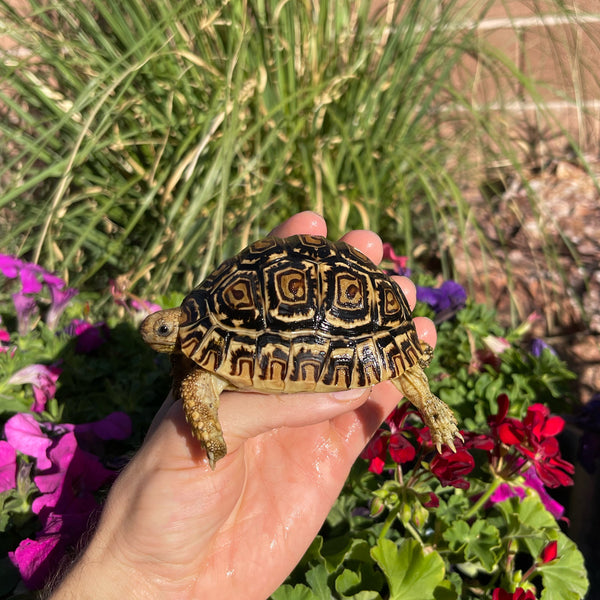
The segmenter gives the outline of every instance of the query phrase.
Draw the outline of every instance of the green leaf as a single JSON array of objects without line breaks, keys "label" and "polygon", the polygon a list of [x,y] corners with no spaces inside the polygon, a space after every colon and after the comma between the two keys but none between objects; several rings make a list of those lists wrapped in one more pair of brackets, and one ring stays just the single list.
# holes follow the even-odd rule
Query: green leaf
[{"label": "green leaf", "polygon": [[544,587],[540,600],[578,600],[584,597],[589,585],[587,574],[584,564],[584,558],[573,542],[563,533],[558,533],[557,559],[538,567],[537,571],[541,574]]},{"label": "green leaf", "polygon": [[322,600],[329,600],[331,596],[328,583],[328,573],[327,569],[322,563],[309,570],[306,574],[306,580],[316,597]]},{"label": "green leaf", "polygon": [[346,598],[345,594],[350,593],[350,590],[360,585],[361,581],[360,575],[357,573],[348,569],[344,569],[340,575],[336,578],[335,583],[335,588],[338,593]]},{"label": "green leaf", "polygon": [[445,522],[449,525],[453,523],[470,508],[470,503],[469,498],[460,490],[455,490],[455,492],[446,500],[440,497],[440,504],[436,511],[436,518]]},{"label": "green leaf", "polygon": [[480,563],[485,570],[489,572],[493,569],[499,558],[498,553],[493,551],[499,549],[501,545],[499,530],[494,526],[489,524],[482,520],[475,521],[472,526],[461,520],[454,523],[451,528],[444,532],[443,537],[450,543],[450,547],[453,551],[457,552],[462,550],[466,561],[472,562],[476,561]]},{"label": "green leaf", "polygon": [[445,572],[444,562],[438,553],[433,551],[425,556],[422,546],[415,540],[405,540],[399,547],[391,540],[383,539],[371,551],[371,555],[385,574],[390,591],[389,600],[426,600],[434,597],[432,592],[443,580]]},{"label": "green leaf", "polygon": [[517,540],[522,550],[527,550],[534,559],[539,555],[543,547],[552,539],[556,539],[556,534],[559,530],[558,524],[552,515],[546,510],[538,496],[530,496],[522,500],[514,498],[496,504],[496,508],[503,514],[508,525],[508,532],[513,539]]},{"label": "green leaf", "polygon": [[460,520],[453,523],[453,524],[443,535],[444,539],[449,542],[450,549],[455,552],[461,551],[466,545],[466,540],[470,530],[468,523],[462,520]]},{"label": "green leaf", "polygon": [[300,584],[293,586],[286,584],[279,587],[271,596],[271,600],[320,600],[320,598],[311,591],[307,586]]},{"label": "green leaf", "polygon": [[360,564],[358,570],[344,569],[340,575],[335,580],[335,589],[340,598],[348,599],[361,600],[377,599],[380,598],[379,590],[384,587],[385,581],[383,576],[379,570],[375,571],[374,564],[369,557],[369,563],[365,564]]}]

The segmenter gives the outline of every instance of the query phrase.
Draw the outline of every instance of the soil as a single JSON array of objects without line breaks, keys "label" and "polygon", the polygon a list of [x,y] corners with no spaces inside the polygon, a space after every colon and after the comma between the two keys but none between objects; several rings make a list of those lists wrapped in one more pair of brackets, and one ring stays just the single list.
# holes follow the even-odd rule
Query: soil
[{"label": "soil", "polygon": [[[472,281],[471,293],[477,301],[494,303],[504,324],[529,319],[533,322],[531,336],[544,338],[578,375],[578,393],[582,402],[587,402],[600,388],[600,194],[598,184],[600,177],[600,163],[589,160],[587,170],[569,160],[554,160],[543,169],[523,177],[488,182],[484,189],[471,192],[469,199],[475,221],[482,227],[488,249],[483,256],[480,238],[473,227],[468,231],[465,245],[457,244],[456,267],[461,281]],[[496,218],[489,219],[491,207]],[[532,191],[537,201],[531,203]]]}]

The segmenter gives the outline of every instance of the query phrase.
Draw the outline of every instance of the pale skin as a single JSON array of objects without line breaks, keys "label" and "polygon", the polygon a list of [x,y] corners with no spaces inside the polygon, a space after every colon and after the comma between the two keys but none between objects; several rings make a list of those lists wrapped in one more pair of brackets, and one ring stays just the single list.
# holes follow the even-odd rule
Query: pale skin
[{"label": "pale skin", "polygon": [[[371,388],[334,393],[269,395],[228,391],[221,393],[219,415],[228,451],[212,471],[202,445],[192,436],[181,406],[170,393],[154,420],[144,444],[113,485],[99,523],[88,546],[51,596],[55,599],[115,598],[174,599],[206,598],[264,600],[283,582],[314,538],[341,489],[353,462],[386,416],[403,397],[389,380]],[[303,233],[327,235],[324,219],[307,211],[291,218],[272,232],[280,237]],[[382,257],[382,243],[377,235],[368,231],[353,231],[342,237],[378,264]],[[419,338],[434,348],[436,340],[435,328],[429,319],[415,318]],[[397,278],[412,308],[416,299],[415,287],[407,278]]]}]

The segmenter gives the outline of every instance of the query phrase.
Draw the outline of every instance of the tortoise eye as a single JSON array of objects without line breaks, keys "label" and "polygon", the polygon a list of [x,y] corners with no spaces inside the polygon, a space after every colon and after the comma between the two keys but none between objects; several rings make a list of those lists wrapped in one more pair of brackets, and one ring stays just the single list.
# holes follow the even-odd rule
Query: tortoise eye
[{"label": "tortoise eye", "polygon": [[166,337],[170,335],[172,329],[169,325],[165,323],[161,323],[157,328],[156,331],[157,335],[158,335],[162,337]]}]

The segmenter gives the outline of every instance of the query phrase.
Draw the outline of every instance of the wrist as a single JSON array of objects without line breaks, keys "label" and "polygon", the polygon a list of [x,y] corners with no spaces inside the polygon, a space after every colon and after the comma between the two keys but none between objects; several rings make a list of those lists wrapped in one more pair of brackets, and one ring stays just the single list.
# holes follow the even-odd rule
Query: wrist
[{"label": "wrist", "polygon": [[128,598],[133,600],[137,598],[151,599],[152,595],[147,583],[137,570],[120,560],[107,548],[101,548],[97,540],[93,539],[88,547],[66,572],[49,597],[52,600],[106,600]]}]

